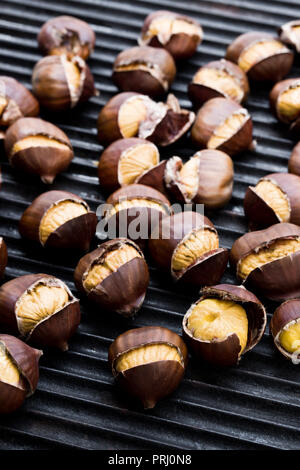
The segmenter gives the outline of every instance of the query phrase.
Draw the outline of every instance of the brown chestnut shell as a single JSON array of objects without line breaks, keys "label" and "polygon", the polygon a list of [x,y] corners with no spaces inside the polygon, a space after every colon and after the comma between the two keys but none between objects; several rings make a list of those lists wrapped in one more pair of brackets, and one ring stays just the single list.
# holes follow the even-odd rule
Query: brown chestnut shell
[{"label": "brown chestnut shell", "polygon": [[288,163],[288,168],[289,172],[298,176],[300,176],[300,141],[293,149],[293,150]]},{"label": "brown chestnut shell", "polygon": [[0,280],[2,279],[7,265],[8,258],[7,247],[5,242],[3,238],[1,236],[0,239]]},{"label": "brown chestnut shell", "polygon": [[270,330],[272,334],[275,345],[280,352],[287,358],[296,364],[299,364],[300,357],[300,353],[298,354],[292,353],[286,350],[281,344],[279,338],[281,332],[288,324],[292,324],[299,321],[300,317],[300,299],[291,299],[281,304],[275,311],[271,319],[270,326]]},{"label": "brown chestnut shell", "polygon": [[9,126],[18,119],[22,117],[36,117],[39,113],[39,103],[29,90],[23,85],[12,77],[6,76],[0,76],[0,96],[6,98],[7,103],[4,109],[0,114],[0,126],[7,127]]},{"label": "brown chestnut shell", "polygon": [[167,197],[169,197],[168,191],[166,190],[165,179],[165,175],[167,160],[164,160],[159,163],[142,174],[136,179],[135,183],[144,185],[149,186],[158,191]]}]

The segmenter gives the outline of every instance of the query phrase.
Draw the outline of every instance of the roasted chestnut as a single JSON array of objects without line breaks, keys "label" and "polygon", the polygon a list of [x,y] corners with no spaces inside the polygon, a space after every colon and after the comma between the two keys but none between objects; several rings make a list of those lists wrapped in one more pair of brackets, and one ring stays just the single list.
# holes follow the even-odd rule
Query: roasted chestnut
[{"label": "roasted chestnut", "polygon": [[0,238],[0,278],[1,280],[3,276],[6,268],[8,257],[7,249],[6,244],[3,238],[1,236]]},{"label": "roasted chestnut", "polygon": [[75,194],[64,191],[50,191],[39,195],[24,212],[20,220],[19,226],[19,230],[22,237],[38,242],[45,247],[51,247],[67,249],[76,249],[86,251],[89,249],[91,241],[95,234],[97,222],[97,217],[95,213],[90,211],[89,207],[84,200]]},{"label": "roasted chestnut", "polygon": [[39,375],[39,369],[38,362],[43,352],[32,348],[20,340],[10,335],[0,334],[0,414],[6,414],[11,413],[20,408],[26,398],[34,393],[38,383]]},{"label": "roasted chestnut", "polygon": [[293,149],[293,150],[288,163],[288,169],[290,173],[300,176],[300,141]]},{"label": "roasted chestnut", "polygon": [[279,36],[281,41],[286,44],[290,46],[293,46],[298,53],[300,52],[300,20],[295,20],[287,23],[286,23],[279,28]]},{"label": "roasted chestnut", "polygon": [[21,118],[10,126],[6,133],[4,143],[7,156],[12,166],[20,170],[25,172],[39,175],[44,183],[51,184],[58,173],[62,172],[68,167],[74,156],[72,145],[66,134],[60,129],[51,123],[38,118]]},{"label": "roasted chestnut", "polygon": [[56,277],[44,274],[32,274],[22,276],[5,283],[0,288],[0,324],[10,333],[18,335],[25,340],[43,347],[51,347],[58,348],[64,351],[68,350],[68,341],[75,332],[80,322],[80,310],[79,301],[73,295],[65,283]]},{"label": "roasted chestnut", "polygon": [[247,189],[244,201],[244,211],[246,216],[250,223],[250,228],[255,229],[264,228],[279,222],[289,222],[300,226],[300,177],[286,173],[274,173],[261,178],[254,188],[251,186]]},{"label": "roasted chestnut", "polygon": [[300,362],[300,299],[293,299],[285,302],[276,309],[271,320],[270,328],[274,341],[274,343],[277,348],[286,358],[290,359],[293,363],[298,365]]},{"label": "roasted chestnut", "polygon": [[239,103],[245,102],[249,93],[249,84],[247,76],[243,70],[235,64],[222,58],[221,60],[210,62],[198,69],[192,81],[189,85],[188,90],[189,96],[195,108],[198,109],[207,101],[212,98],[221,97],[229,98]]},{"label": "roasted chestnut", "polygon": [[135,181],[136,183],[145,185],[154,188],[167,197],[171,196],[166,187],[165,178],[166,173],[169,160],[164,160],[152,167],[140,175]]},{"label": "roasted chestnut", "polygon": [[179,157],[174,157],[168,163],[166,167],[165,178],[167,188],[173,193],[173,197],[179,202],[203,204],[209,209],[217,209],[225,205],[231,198],[233,186],[234,171],[232,159],[225,153],[217,150],[204,150],[198,152],[194,155],[184,164]]},{"label": "roasted chestnut", "polygon": [[153,327],[143,327],[129,330],[118,336],[110,346],[108,356],[109,363],[112,369],[112,373],[121,387],[130,395],[142,402],[144,409],[153,408],[159,400],[170,394],[176,389],[183,378],[188,358],[188,354],[186,346],[180,336],[166,328],[155,326]]},{"label": "roasted chestnut", "polygon": [[159,163],[160,156],[157,147],[152,143],[146,140],[137,138],[128,138],[126,139],[120,139],[114,142],[104,150],[99,161],[98,170],[98,175],[101,187],[105,191],[110,193],[122,186],[134,183],[137,178]]},{"label": "roasted chestnut", "polygon": [[192,124],[195,117],[194,113],[188,111],[180,108],[178,101],[174,95],[169,95],[166,103],[156,102],[149,98],[148,96],[132,92],[124,92],[112,97],[99,113],[98,122],[98,139],[102,145],[106,145],[120,138],[128,138],[137,136],[151,141],[157,145],[164,146],[170,145],[179,139],[182,135],[188,131]]},{"label": "roasted chestnut", "polygon": [[200,44],[203,38],[203,31],[199,23],[194,20],[193,18],[169,11],[165,10],[159,10],[154,12],[153,12],[147,16],[142,27],[141,36],[138,41],[140,45],[149,45],[155,47],[162,47],[169,51],[172,56],[177,60],[186,59],[192,56],[196,51],[198,44]]},{"label": "roasted chestnut", "polygon": [[176,67],[172,56],[165,49],[159,49],[147,46],[129,48],[118,54],[113,66],[113,73],[112,77],[114,82],[119,89],[123,91],[132,91],[155,97],[163,94],[167,92],[176,75]]},{"label": "roasted chestnut", "polygon": [[226,59],[235,63],[246,73],[251,80],[258,81],[269,81],[276,82],[280,80],[290,72],[294,58],[294,54],[281,42],[279,38],[274,37],[270,34],[262,32],[248,32],[237,37],[228,48],[226,54]]},{"label": "roasted chestnut", "polygon": [[271,108],[276,117],[281,121],[288,124],[291,124],[291,130],[300,115],[300,78],[295,78],[282,81],[276,84],[271,91],[270,96],[270,102]]},{"label": "roasted chestnut", "polygon": [[296,225],[288,223],[280,223],[263,230],[247,233],[235,241],[230,253],[230,262],[236,272],[238,279],[244,282],[246,286],[252,286],[263,295],[267,298],[277,301],[290,299],[300,295],[300,227]]},{"label": "roasted chestnut", "polygon": [[126,317],[131,317],[135,315],[141,307],[143,303],[149,282],[149,274],[148,267],[141,250],[135,243],[125,238],[117,238],[101,244],[97,249],[86,255],[79,261],[74,274],[75,285],[79,291],[88,296],[88,299],[96,303],[107,312],[115,312]]},{"label": "roasted chestnut", "polygon": [[39,115],[39,103],[29,90],[14,78],[6,76],[0,76],[0,127],[8,127],[19,118],[29,116],[33,117]]},{"label": "roasted chestnut", "polygon": [[38,35],[38,43],[41,50],[45,55],[61,55],[65,54],[69,59],[75,56],[79,56],[85,60],[92,54],[95,44],[95,34],[91,27],[84,21],[72,16],[57,16],[59,17],[52,18],[45,23],[43,25]]},{"label": "roasted chestnut", "polygon": [[77,56],[69,59],[64,55],[55,55],[51,56],[47,56],[38,61],[33,70],[32,77],[32,81],[33,91],[39,102],[42,106],[52,111],[63,111],[73,108],[78,104],[87,101],[90,97],[95,95],[96,91],[94,85],[94,80],[91,72],[84,60]]},{"label": "roasted chestnut", "polygon": [[219,240],[217,232],[212,223],[208,218],[196,212],[186,211],[161,219],[150,235],[149,248],[150,255],[158,268],[166,272],[170,273],[174,280],[195,285],[212,285],[218,282],[226,269],[229,253],[227,249],[219,248]]},{"label": "roasted chestnut", "polygon": [[260,340],[265,330],[267,319],[265,308],[255,295],[241,286],[226,284],[222,284],[211,287],[207,287],[202,290],[202,297],[190,307],[183,319],[183,335],[186,342],[197,359],[203,360],[217,366],[233,366],[238,363],[242,355],[252,349]]},{"label": "roasted chestnut", "polygon": [[253,126],[251,117],[247,110],[234,101],[226,98],[213,98],[205,103],[199,111],[197,115],[191,131],[191,139],[196,146],[201,148],[216,149],[223,151],[233,156],[245,150],[254,148],[255,144],[252,137],[252,132]]}]

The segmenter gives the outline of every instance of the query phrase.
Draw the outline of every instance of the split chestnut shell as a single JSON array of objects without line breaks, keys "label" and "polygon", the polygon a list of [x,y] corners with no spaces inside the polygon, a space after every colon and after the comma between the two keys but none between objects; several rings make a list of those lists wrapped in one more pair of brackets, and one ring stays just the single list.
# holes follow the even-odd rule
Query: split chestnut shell
[{"label": "split chestnut shell", "polygon": [[183,340],[177,334],[166,328],[156,326],[152,327],[144,327],[130,330],[118,336],[110,346],[108,357],[112,372],[118,383],[127,393],[142,402],[145,409],[153,408],[159,400],[170,394],[176,389],[183,378],[188,358],[188,354],[186,346]]},{"label": "split chestnut shell", "polygon": [[296,51],[298,54],[300,51],[300,19],[292,21],[286,23],[279,28],[279,32],[278,33],[281,41],[286,44],[293,47]]},{"label": "split chestnut shell", "polygon": [[[185,315],[183,321],[183,337],[196,358],[206,361],[217,366],[234,366],[239,362],[241,355],[249,351],[259,342],[263,335],[266,326],[267,318],[265,308],[255,295],[242,286],[238,286],[227,284],[221,284],[210,287],[205,287],[202,291],[202,296],[196,303],[192,305]],[[241,341],[237,332],[233,329],[225,334],[221,329],[219,337],[214,337],[210,340],[197,337],[189,327],[189,319],[199,304],[199,303],[206,299],[214,299],[216,302],[223,301],[227,304],[232,303],[233,307],[241,306],[245,313],[246,319],[245,325],[246,329],[245,334],[245,344],[242,350]],[[216,312],[216,321],[222,321],[222,311],[219,319]]]},{"label": "split chestnut shell", "polygon": [[287,358],[292,361],[295,365],[300,363],[300,334],[299,336],[300,328],[300,299],[291,299],[280,305],[275,311],[271,319],[270,328],[274,341],[274,343],[278,350]]}]

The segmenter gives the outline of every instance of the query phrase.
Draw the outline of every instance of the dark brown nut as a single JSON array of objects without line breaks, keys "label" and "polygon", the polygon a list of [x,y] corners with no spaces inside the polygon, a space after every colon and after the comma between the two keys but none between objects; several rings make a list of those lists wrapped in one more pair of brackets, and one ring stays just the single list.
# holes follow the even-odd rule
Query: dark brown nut
[{"label": "dark brown nut", "polygon": [[108,357],[109,363],[112,369],[112,373],[121,387],[130,395],[142,402],[144,409],[153,408],[159,400],[170,394],[177,388],[183,377],[187,365],[188,357],[188,352],[185,344],[179,335],[166,328],[156,326],[152,327],[145,327],[129,330],[118,336],[110,346]]},{"label": "dark brown nut", "polygon": [[245,150],[254,148],[256,142],[253,142],[252,133],[253,126],[251,117],[247,110],[234,101],[226,98],[214,98],[205,103],[199,111],[191,131],[191,137],[193,142],[197,147],[202,148],[215,149],[220,150],[233,156]]},{"label": "dark brown nut", "polygon": [[72,145],[66,134],[60,129],[51,123],[37,118],[21,118],[9,127],[6,133],[4,143],[7,156],[11,165],[21,171],[28,173],[39,175],[42,181],[47,184],[52,183],[57,174],[67,169],[74,156]]},{"label": "dark brown nut", "polygon": [[20,340],[10,335],[0,334],[0,414],[6,414],[14,412],[21,407],[26,398],[32,395],[35,391],[38,383],[39,375],[39,360],[43,352],[32,348]]},{"label": "dark brown nut", "polygon": [[193,79],[188,88],[189,96],[195,108],[199,109],[204,103],[210,99],[218,97],[223,97],[232,99],[238,103],[242,103],[246,100],[249,93],[249,84],[247,76],[243,70],[235,64],[222,58],[221,60],[210,62],[199,69],[194,76]]},{"label": "dark brown nut", "polygon": [[0,323],[8,332],[19,336],[26,341],[44,347],[49,347],[58,348],[64,351],[68,350],[68,341],[75,332],[80,322],[80,308],[78,299],[75,298],[67,286],[58,278],[44,274],[34,274],[18,277],[2,285],[0,289]]},{"label": "dark brown nut", "polygon": [[174,95],[169,95],[166,103],[154,101],[147,96],[142,94],[131,92],[123,92],[113,97],[109,101],[102,109],[99,114],[97,127],[98,129],[98,139],[102,145],[107,145],[118,139],[123,138],[137,137],[149,140],[160,146],[166,146],[172,144],[188,131],[192,124],[195,117],[194,113],[188,111],[180,108],[178,101]]},{"label": "dark brown nut", "polygon": [[172,56],[165,49],[159,49],[147,46],[135,47],[123,51],[119,53],[114,63],[112,77],[114,82],[119,89],[123,91],[132,91],[142,93],[153,97],[161,95],[167,92],[176,75],[176,66]]},{"label": "dark brown nut", "polygon": [[271,320],[270,328],[274,341],[274,343],[277,348],[282,354],[296,365],[300,363],[300,299],[293,299],[285,302],[276,309]]},{"label": "dark brown nut", "polygon": [[217,366],[233,366],[239,363],[242,355],[252,349],[261,339],[265,330],[267,319],[265,308],[255,295],[241,286],[236,286],[228,284],[222,284],[211,287],[207,287],[202,290],[202,297],[194,304],[190,308],[185,315],[183,321],[183,335],[187,344],[197,359],[203,360]]},{"label": "dark brown nut", "polygon": [[97,217],[95,213],[90,211],[89,207],[84,200],[75,194],[63,191],[49,191],[38,196],[24,212],[20,220],[19,226],[19,230],[22,237],[38,242],[46,248],[51,247],[63,249],[68,249],[88,251],[91,241],[95,234],[97,222]]},{"label": "dark brown nut", "polygon": [[9,126],[18,119],[22,117],[33,117],[39,115],[39,103],[29,90],[14,78],[6,76],[0,76],[0,126],[5,128]]},{"label": "dark brown nut", "polygon": [[294,54],[281,42],[279,38],[274,37],[270,34],[262,32],[250,32],[238,36],[228,48],[225,58],[237,64],[246,73],[251,80],[258,81],[267,81],[276,82],[280,80],[290,72],[294,58]]},{"label": "dark brown nut", "polygon": [[121,187],[134,183],[137,178],[159,163],[160,155],[156,146],[152,143],[146,140],[137,138],[128,138],[126,139],[120,139],[114,142],[104,150],[100,158],[98,168],[98,175],[101,188],[105,191],[110,193]]},{"label": "dark brown nut", "polygon": [[263,230],[247,233],[235,241],[230,253],[230,262],[236,273],[239,280],[243,281],[246,287],[251,286],[267,298],[276,301],[285,300],[300,296],[300,227],[296,225],[288,223],[280,223]]},{"label": "dark brown nut", "polygon": [[290,124],[298,118],[300,114],[300,78],[295,78],[291,79],[284,80],[276,84],[272,89],[270,95],[270,102],[271,108],[276,117],[281,121],[285,123]]},{"label": "dark brown nut", "polygon": [[300,176],[300,143],[298,143],[294,148],[290,157],[288,165],[288,169],[290,173]]},{"label": "dark brown nut", "polygon": [[61,55],[65,54],[69,59],[75,56],[79,56],[85,60],[92,54],[95,44],[95,34],[91,27],[86,22],[71,16],[60,16],[51,19],[44,23],[38,35],[38,43],[41,50],[45,55]]},{"label": "dark brown nut", "polygon": [[266,227],[281,222],[289,222],[300,226],[300,177],[286,173],[274,173],[261,178],[254,188],[251,186],[247,189],[244,201],[244,212],[250,224],[250,228],[255,230]]},{"label": "dark brown nut", "polygon": [[192,56],[196,51],[198,44],[200,44],[203,38],[203,31],[199,23],[190,17],[178,14],[171,11],[160,10],[151,13],[146,18],[144,22],[139,40],[139,45],[148,45],[154,47],[165,48],[174,58],[176,60],[186,59]]},{"label": "dark brown nut", "polygon": [[7,249],[6,244],[3,238],[1,236],[0,239],[0,280],[2,279],[7,265],[8,257]]},{"label": "dark brown nut", "polygon": [[281,41],[286,44],[290,46],[293,46],[298,53],[300,52],[300,20],[295,20],[287,23],[286,23],[279,28],[279,36]]},{"label": "dark brown nut", "polygon": [[73,108],[78,104],[86,101],[97,93],[95,89],[93,76],[89,68],[82,58],[76,56],[68,60],[65,55],[58,56],[54,55],[42,58],[35,66],[33,70],[32,79],[33,92],[39,101],[40,105],[52,111],[63,111]]},{"label": "dark brown nut", "polygon": [[[177,159],[174,165],[167,165],[176,168],[174,174],[169,173],[167,187],[173,193],[174,197],[179,202],[203,204],[209,209],[217,209],[224,206],[230,199],[232,195],[234,172],[232,159],[225,153],[217,150],[204,150],[198,152],[194,155],[184,164],[179,157],[172,157]],[[177,165],[180,159],[182,165]]]},{"label": "dark brown nut", "polygon": [[139,184],[143,184],[144,185],[149,186],[157,190],[163,194],[167,197],[170,197],[166,187],[165,180],[165,172],[168,164],[168,160],[164,160],[159,163],[143,173],[137,178],[135,182]]},{"label": "dark brown nut", "polygon": [[158,268],[171,274],[173,280],[195,285],[212,285],[218,283],[226,268],[229,254],[228,250],[219,247],[219,240],[217,232],[210,220],[198,213],[190,211],[185,211],[162,219],[152,232],[149,242],[149,249],[150,255]]},{"label": "dark brown nut", "polygon": [[80,292],[88,296],[88,299],[96,303],[107,312],[114,312],[126,317],[131,317],[135,315],[142,306],[146,293],[149,282],[149,274],[148,267],[141,250],[135,243],[125,238],[117,238],[103,243],[95,250],[81,258],[76,268],[74,275],[75,285]]}]

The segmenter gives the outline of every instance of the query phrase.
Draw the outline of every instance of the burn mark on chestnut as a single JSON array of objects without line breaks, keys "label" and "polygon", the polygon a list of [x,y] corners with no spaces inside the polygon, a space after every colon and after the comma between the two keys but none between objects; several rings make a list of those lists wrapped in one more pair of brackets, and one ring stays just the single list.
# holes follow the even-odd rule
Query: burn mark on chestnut
[{"label": "burn mark on chestnut", "polygon": [[274,344],[281,353],[295,364],[300,364],[300,299],[293,299],[285,302],[276,309],[271,320],[270,329],[274,340]]}]

